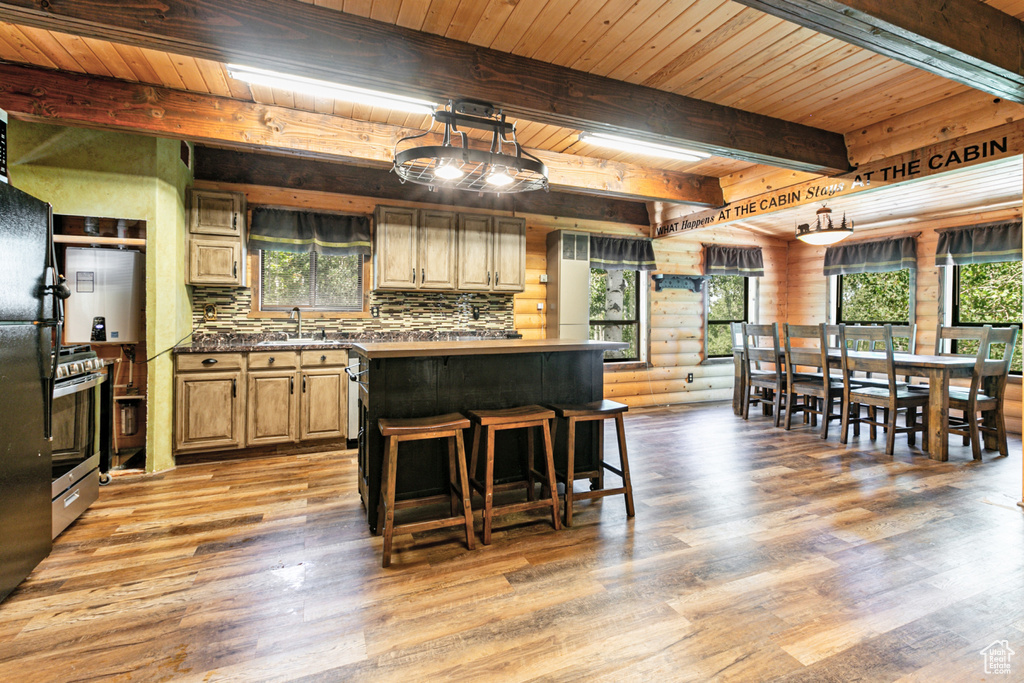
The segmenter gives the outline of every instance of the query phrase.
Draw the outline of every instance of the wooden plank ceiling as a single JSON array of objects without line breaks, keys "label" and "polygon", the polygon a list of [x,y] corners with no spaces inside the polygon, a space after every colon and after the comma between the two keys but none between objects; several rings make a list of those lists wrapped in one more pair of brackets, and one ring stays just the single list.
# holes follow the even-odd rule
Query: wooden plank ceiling
[{"label": "wooden plank ceiling", "polygon": [[[726,0],[301,0],[306,3],[602,76],[843,134],[969,92],[970,88]],[[222,63],[11,23],[0,23],[0,59],[278,106],[412,128],[430,127],[430,118],[249,85],[229,78]],[[691,164],[602,149],[577,141],[579,131],[520,119],[518,123],[519,140],[525,147],[625,162],[660,169],[721,177],[751,169],[751,163],[718,157]],[[1024,0],[990,0],[987,4],[1014,17],[1024,17]]]}]

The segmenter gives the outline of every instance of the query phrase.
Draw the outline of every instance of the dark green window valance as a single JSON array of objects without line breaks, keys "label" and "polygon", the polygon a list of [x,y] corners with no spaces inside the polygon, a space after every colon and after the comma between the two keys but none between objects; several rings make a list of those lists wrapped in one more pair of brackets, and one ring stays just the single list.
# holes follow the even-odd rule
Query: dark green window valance
[{"label": "dark green window valance", "polygon": [[917,270],[916,237],[903,237],[865,241],[829,247],[826,249],[823,272],[825,276],[865,273],[877,273],[894,271],[904,269]]},{"label": "dark green window valance", "polygon": [[764,277],[764,271],[762,251],[760,247],[744,247],[703,244],[704,254],[704,275],[735,275],[749,277]]},{"label": "dark green window valance", "polygon": [[371,255],[370,222],[368,216],[331,214],[258,207],[253,209],[248,239],[248,248],[295,253],[314,253],[339,256],[354,255]]},{"label": "dark green window valance", "polygon": [[607,270],[631,270],[648,271],[656,269],[652,240],[648,239],[625,238],[590,235],[590,267]]},{"label": "dark green window valance", "polygon": [[1022,260],[1022,220],[985,224],[962,228],[939,230],[936,254],[936,266],[964,265]]}]

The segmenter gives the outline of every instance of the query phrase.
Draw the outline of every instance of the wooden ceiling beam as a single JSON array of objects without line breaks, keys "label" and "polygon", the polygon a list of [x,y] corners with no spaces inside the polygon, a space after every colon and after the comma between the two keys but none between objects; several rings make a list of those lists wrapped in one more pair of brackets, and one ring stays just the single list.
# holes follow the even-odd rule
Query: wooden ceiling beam
[{"label": "wooden ceiling beam", "polygon": [[473,98],[493,103],[515,117],[579,130],[602,131],[647,140],[696,148],[719,156],[819,173],[837,173],[850,169],[844,139],[839,134],[612,79],[291,0],[163,0],[158,3],[112,3],[107,0],[7,0],[0,3],[0,20],[221,62],[241,63],[287,73],[436,99]]},{"label": "wooden ceiling beam", "polygon": [[[0,63],[0,107],[13,115],[73,125],[123,130],[245,148],[268,149],[336,160],[345,159],[363,165],[390,167],[395,144],[401,137],[420,132],[391,125],[364,122],[340,117],[108,79]],[[645,168],[606,160],[552,152],[531,150],[547,165],[552,189],[633,199],[657,199],[677,203],[718,206],[725,202],[717,178]],[[423,144],[440,144],[440,136],[427,135],[416,142]]]},{"label": "wooden ceiling beam", "polygon": [[742,4],[932,73],[1017,103],[1024,103],[1024,22],[977,0],[821,0],[735,0]]},{"label": "wooden ceiling beam", "polygon": [[649,219],[646,203],[613,198],[570,194],[562,192],[533,192],[500,195],[449,190],[430,191],[426,186],[410,184],[402,185],[391,171],[377,168],[359,168],[342,164],[277,155],[252,153],[198,146],[195,151],[194,177],[197,181],[266,186],[299,190],[316,191],[389,200],[399,200],[479,210],[502,211],[647,226]]}]

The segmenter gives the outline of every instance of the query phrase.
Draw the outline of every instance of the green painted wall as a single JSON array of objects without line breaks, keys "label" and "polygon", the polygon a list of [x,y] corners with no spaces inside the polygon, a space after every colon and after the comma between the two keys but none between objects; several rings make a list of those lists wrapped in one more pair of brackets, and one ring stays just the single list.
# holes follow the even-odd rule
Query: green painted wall
[{"label": "green painted wall", "polygon": [[[184,282],[185,236],[185,189],[191,182],[191,173],[180,160],[180,142],[120,133],[38,124],[12,120],[8,129],[10,182],[16,187],[53,205],[54,213],[145,220],[147,227],[146,272],[146,336],[149,355],[170,347],[190,332],[192,311],[189,292]],[[173,380],[171,355],[166,353],[149,364],[146,471],[155,471],[172,467],[173,403]]]}]

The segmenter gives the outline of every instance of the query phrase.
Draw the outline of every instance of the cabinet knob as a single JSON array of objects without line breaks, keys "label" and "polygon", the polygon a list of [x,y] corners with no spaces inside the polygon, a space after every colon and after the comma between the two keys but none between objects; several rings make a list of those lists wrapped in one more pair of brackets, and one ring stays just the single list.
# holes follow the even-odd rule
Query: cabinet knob
[{"label": "cabinet knob", "polygon": [[268,364],[272,365],[275,361],[275,359],[274,357],[270,357],[268,360]]},{"label": "cabinet knob", "polygon": [[327,358],[326,355],[322,355],[320,360],[322,361],[320,362],[326,362]]}]

